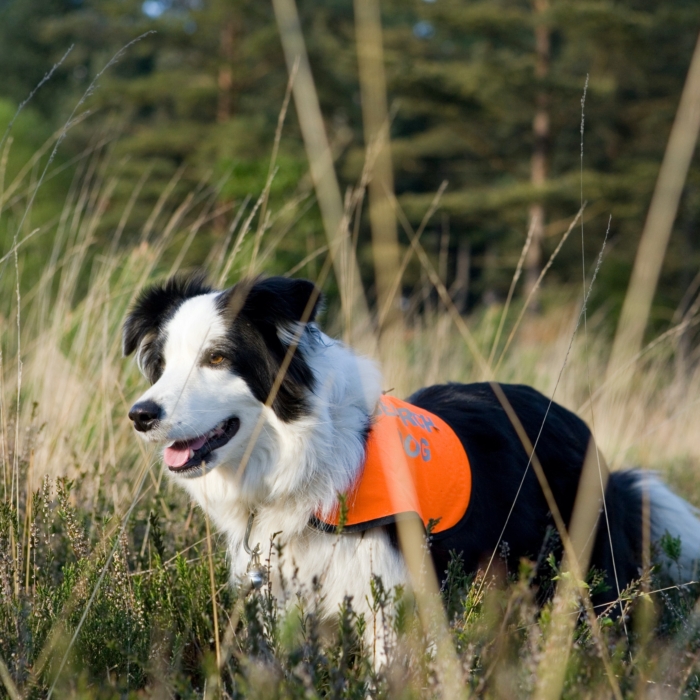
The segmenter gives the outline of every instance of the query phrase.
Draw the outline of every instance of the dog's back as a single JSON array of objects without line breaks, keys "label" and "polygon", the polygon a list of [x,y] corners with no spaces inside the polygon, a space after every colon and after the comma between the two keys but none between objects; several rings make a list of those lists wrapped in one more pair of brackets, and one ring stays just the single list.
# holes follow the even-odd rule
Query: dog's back
[{"label": "dog's back", "polygon": [[[549,551],[561,554],[561,544],[557,536],[551,537],[555,524],[527,452],[504,407],[489,383],[437,385],[420,390],[410,397],[410,402],[437,415],[450,425],[462,441],[470,460],[473,486],[470,506],[462,519],[454,528],[431,536],[431,550],[438,575],[444,575],[452,552],[461,554],[466,572],[474,571],[488,563],[493,553],[514,573],[522,557],[543,564]],[[683,560],[674,566],[665,565],[673,579],[690,578],[694,562],[700,554],[700,524],[692,507],[670,491],[655,477],[634,469],[608,474],[601,459],[602,481],[607,480],[605,508],[601,510],[590,565],[603,574],[604,583],[593,604],[610,602],[641,574],[643,532],[642,501],[645,488],[650,498],[650,538],[657,541],[666,531],[681,539]],[[501,384],[501,388],[532,444],[565,524],[569,526],[585,457],[593,436],[588,427],[579,417],[528,386]]]}]

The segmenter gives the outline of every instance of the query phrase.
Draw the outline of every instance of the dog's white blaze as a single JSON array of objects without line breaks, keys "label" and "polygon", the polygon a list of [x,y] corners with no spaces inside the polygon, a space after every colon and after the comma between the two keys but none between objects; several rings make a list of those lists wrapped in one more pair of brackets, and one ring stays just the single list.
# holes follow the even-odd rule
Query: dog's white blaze
[{"label": "dog's white blaze", "polygon": [[167,323],[164,330],[167,336],[164,351],[166,359],[166,364],[171,363],[184,367],[188,364],[196,363],[200,359],[202,351],[211,343],[225,336],[226,328],[223,320],[216,307],[217,292],[205,295],[197,296],[185,301]]},{"label": "dog's white blaze", "polygon": [[[162,442],[170,442],[193,438],[207,433],[219,423],[235,414],[241,421],[240,437],[223,447],[231,449],[237,444],[240,448],[243,437],[251,432],[262,407],[255,399],[245,381],[221,369],[201,365],[202,353],[211,345],[225,336],[226,327],[216,307],[216,294],[209,294],[186,300],[165,327],[164,370],[160,378],[139,400],[152,400],[162,407],[164,414],[158,428],[145,434],[145,438]],[[225,373],[227,381],[220,381]]]}]

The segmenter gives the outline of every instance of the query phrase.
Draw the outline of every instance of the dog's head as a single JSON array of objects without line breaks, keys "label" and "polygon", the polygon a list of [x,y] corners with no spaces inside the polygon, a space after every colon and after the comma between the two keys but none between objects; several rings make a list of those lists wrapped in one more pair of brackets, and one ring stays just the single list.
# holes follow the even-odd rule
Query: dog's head
[{"label": "dog's head", "polygon": [[136,430],[147,440],[164,445],[164,461],[171,473],[184,477],[200,476],[223,463],[238,466],[263,411],[272,411],[278,420],[287,423],[298,419],[310,412],[309,399],[314,386],[314,374],[297,344],[315,317],[319,302],[319,292],[311,282],[278,277],[242,281],[227,290],[214,290],[206,284],[202,275],[175,277],[142,293],[126,318],[123,330],[124,355],[136,354],[138,366],[152,385],[132,407],[129,414]]}]

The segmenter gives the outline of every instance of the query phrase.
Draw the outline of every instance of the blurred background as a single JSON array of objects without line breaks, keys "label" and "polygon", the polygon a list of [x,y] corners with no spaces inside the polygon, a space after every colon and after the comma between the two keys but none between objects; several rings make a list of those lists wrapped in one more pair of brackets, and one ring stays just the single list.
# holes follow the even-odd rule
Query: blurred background
[{"label": "blurred background", "polygon": [[[421,240],[461,314],[504,302],[528,230],[534,226],[532,244],[524,264],[522,289],[527,292],[584,200],[585,264],[589,276],[611,217],[608,249],[588,309],[599,312],[611,334],[621,307],[652,192],[700,27],[700,8],[695,0],[646,1],[514,0],[384,0],[381,11],[394,184],[398,202],[410,223],[416,228],[444,180],[448,184]],[[4,180],[9,183],[25,167],[23,182],[4,194],[0,249],[5,252],[60,130],[93,78],[122,46],[148,30],[156,30],[129,48],[103,76],[80,110],[59,149],[25,228],[43,228],[24,248],[23,283],[29,287],[57,228],[69,189],[78,176],[109,177],[112,182],[90,249],[97,256],[118,229],[126,205],[139,189],[118,245],[128,248],[141,240],[143,225],[167,191],[152,225],[157,230],[190,193],[195,193],[182,221],[205,217],[182,262],[185,267],[204,263],[213,243],[224,238],[234,213],[250,214],[267,181],[273,140],[289,76],[271,4],[230,0],[2,0],[0,6],[0,132],[53,64],[73,48],[48,82],[39,89],[14,124]],[[353,4],[350,0],[301,0],[297,6],[342,191],[359,180],[366,157]],[[276,240],[257,267],[269,272],[284,273],[310,258],[295,274],[316,277],[325,239],[293,102],[285,121],[269,195]],[[683,314],[693,300],[700,260],[700,163],[694,158],[685,184],[647,331],[652,334]],[[542,311],[581,291],[581,238],[577,233],[562,247],[533,309]],[[370,302],[376,297],[367,211],[356,230],[360,271]],[[416,258],[410,260],[402,281],[404,307],[427,280]],[[586,84],[584,146],[581,160],[582,98]],[[243,244],[241,261],[251,254],[253,240]],[[409,246],[403,228],[398,229],[399,247]]]}]

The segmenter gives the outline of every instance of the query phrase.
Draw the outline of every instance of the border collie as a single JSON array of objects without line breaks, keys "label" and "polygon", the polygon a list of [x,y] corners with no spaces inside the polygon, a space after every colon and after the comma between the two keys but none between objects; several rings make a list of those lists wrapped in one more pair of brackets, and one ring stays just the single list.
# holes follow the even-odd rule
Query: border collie
[{"label": "border collie", "polygon": [[[284,550],[279,566],[271,566],[273,591],[282,596],[281,581],[297,581],[308,594],[317,580],[322,586],[321,613],[331,619],[346,596],[351,596],[356,609],[369,615],[371,576],[379,576],[386,588],[408,584],[408,572],[397,545],[395,525],[385,521],[362,532],[329,533],[312,525],[316,514],[330,513],[362,473],[368,437],[382,389],[381,377],[375,363],[321,332],[314,322],[319,295],[312,282],[278,277],[242,281],[227,290],[211,289],[200,275],[176,277],[142,292],[126,319],[123,331],[124,355],[135,353],[139,367],[151,385],[128,412],[136,430],[145,439],[162,446],[166,470],[200,504],[227,538],[233,583],[244,579],[250,559],[246,531],[252,517],[251,543],[267,547],[274,534]],[[451,552],[459,552],[466,572],[476,572],[498,546],[508,569],[517,570],[520,558],[540,559],[553,520],[527,453],[490,383],[449,384],[420,389],[406,401],[440,418],[456,433],[470,459],[472,486],[468,508],[457,524],[428,538],[438,576],[444,575]],[[651,541],[656,543],[666,532],[681,539],[681,560],[665,567],[676,582],[691,581],[700,551],[700,525],[694,509],[650,474],[633,470],[610,473],[606,490],[607,518],[600,515],[590,563],[603,573],[608,590],[593,602],[608,602],[641,574],[643,492],[649,496]],[[500,385],[533,444],[564,522],[569,523],[591,433],[583,420],[526,385]]]}]

